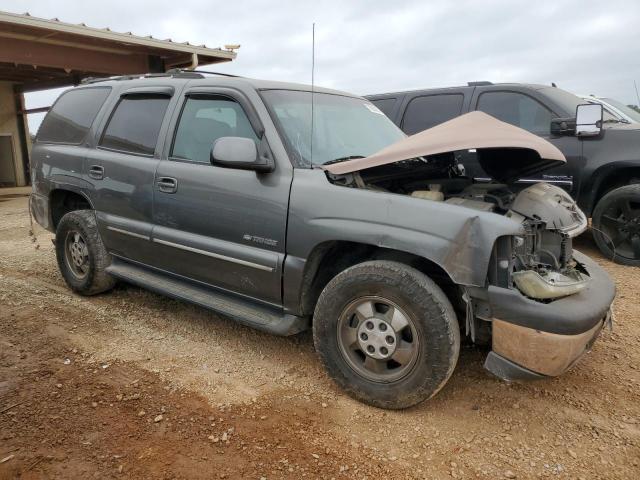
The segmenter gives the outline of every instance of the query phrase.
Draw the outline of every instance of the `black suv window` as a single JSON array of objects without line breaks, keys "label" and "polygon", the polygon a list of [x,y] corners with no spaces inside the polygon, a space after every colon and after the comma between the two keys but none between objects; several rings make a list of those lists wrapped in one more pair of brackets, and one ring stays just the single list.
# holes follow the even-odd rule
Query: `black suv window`
[{"label": "black suv window", "polygon": [[529,96],[515,92],[485,92],[480,95],[476,109],[491,115],[500,120],[522,128],[536,134],[548,134],[550,130],[550,123],[552,116],[552,112],[543,105]]},{"label": "black suv window", "polygon": [[376,107],[384,113],[387,117],[391,118],[391,114],[396,102],[397,98],[385,98],[379,99],[370,100]]},{"label": "black suv window", "polygon": [[419,132],[432,127],[456,117],[461,114],[464,97],[462,94],[437,94],[439,95],[422,96],[412,99],[406,109],[403,120],[402,127],[405,133],[409,135]]},{"label": "black suv window", "polygon": [[210,162],[210,152],[214,142],[219,138],[229,136],[250,138],[258,143],[258,138],[241,106],[236,102],[226,97],[189,97],[184,106],[177,129],[171,157],[206,163]]},{"label": "black suv window", "polygon": [[37,137],[38,142],[73,144],[80,144],[85,138],[97,114],[110,92],[111,87],[102,87],[98,88],[84,88],[67,91],[58,99],[43,121],[39,129]]},{"label": "black suv window", "polygon": [[116,107],[111,117],[99,145],[105,148],[137,154],[153,155],[157,141],[159,132],[170,98],[166,96],[150,95],[134,95],[123,97]]}]

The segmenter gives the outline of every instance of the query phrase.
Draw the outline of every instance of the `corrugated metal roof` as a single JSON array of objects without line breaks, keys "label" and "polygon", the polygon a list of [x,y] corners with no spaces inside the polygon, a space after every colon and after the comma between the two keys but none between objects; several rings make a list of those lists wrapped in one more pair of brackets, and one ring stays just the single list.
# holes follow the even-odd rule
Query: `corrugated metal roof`
[{"label": "corrugated metal roof", "polygon": [[62,22],[58,18],[44,19],[32,16],[28,13],[18,14],[0,11],[0,81],[8,81],[20,84],[24,91],[76,84],[86,77],[107,77],[117,75],[136,75],[148,73],[158,73],[177,68],[193,68],[202,65],[231,61],[235,59],[238,45],[229,45],[224,48],[209,48],[204,45],[194,45],[187,41],[177,42],[170,39],[163,40],[150,36],[140,36],[127,32],[115,32],[108,28],[95,28],[80,24]]},{"label": "corrugated metal roof", "polygon": [[218,56],[231,59],[235,59],[236,53],[233,49],[210,48],[205,45],[192,45],[189,41],[177,42],[170,39],[157,39],[151,35],[145,36],[138,36],[130,32],[115,32],[107,27],[101,28],[89,27],[84,23],[74,24],[61,21],[57,18],[45,19],[33,16],[27,12],[23,14],[18,14],[0,11],[0,24],[7,23],[39,28],[76,35],[82,35],[114,41],[121,41],[133,44],[198,54],[208,56]]}]

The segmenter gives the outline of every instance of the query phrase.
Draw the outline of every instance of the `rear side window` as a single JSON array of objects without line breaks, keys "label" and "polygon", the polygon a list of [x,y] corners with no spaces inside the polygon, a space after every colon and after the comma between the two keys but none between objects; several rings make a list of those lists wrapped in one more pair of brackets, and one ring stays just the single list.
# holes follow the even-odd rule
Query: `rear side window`
[{"label": "rear side window", "polygon": [[422,131],[454,118],[461,115],[464,97],[462,94],[439,94],[435,95],[417,97],[411,100],[406,109],[403,120],[402,129],[409,135]]},{"label": "rear side window", "polygon": [[383,99],[369,100],[388,117],[390,118],[397,99],[395,98],[385,98]]},{"label": "rear side window", "polygon": [[178,126],[172,151],[172,157],[204,163],[210,163],[210,152],[215,141],[222,137],[231,136],[248,138],[258,142],[258,138],[240,104],[226,97],[189,97],[183,109]]},{"label": "rear side window", "polygon": [[84,88],[67,91],[59,98],[43,120],[38,132],[37,141],[46,143],[79,144],[83,142],[98,112],[111,92],[111,87],[100,87],[98,88]]},{"label": "rear side window", "polygon": [[122,97],[111,116],[100,143],[100,146],[109,149],[136,154],[153,155],[156,146],[161,125],[170,100],[169,96],[134,95]]},{"label": "rear side window", "polygon": [[491,115],[500,120],[522,128],[536,134],[549,134],[552,115],[551,111],[534,99],[526,95],[515,92],[487,92],[480,95],[476,109]]}]

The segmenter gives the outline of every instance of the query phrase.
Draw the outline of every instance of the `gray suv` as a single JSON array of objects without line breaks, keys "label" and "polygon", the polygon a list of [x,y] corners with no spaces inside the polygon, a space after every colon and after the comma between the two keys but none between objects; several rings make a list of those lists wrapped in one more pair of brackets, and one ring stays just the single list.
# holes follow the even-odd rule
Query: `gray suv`
[{"label": "gray suv", "polygon": [[[484,366],[504,380],[529,379],[560,375],[591,346],[607,320],[616,289],[608,276],[596,263],[572,248],[572,238],[586,228],[586,218],[565,191],[541,182],[516,194],[511,186],[520,176],[563,163],[564,155],[545,140],[476,111],[408,138],[368,100],[341,92],[292,84],[186,72],[163,74],[90,81],[62,94],[43,121],[33,149],[31,211],[39,224],[55,233],[56,254],[61,274],[72,290],[87,296],[110,290],[118,279],[219,312],[248,326],[279,335],[291,335],[312,327],[315,346],[330,376],[353,397],[382,408],[406,408],[436,394],[451,376],[458,358],[461,337],[491,347]],[[493,182],[479,183],[466,176],[455,152],[476,150],[485,169],[492,172]]]}]

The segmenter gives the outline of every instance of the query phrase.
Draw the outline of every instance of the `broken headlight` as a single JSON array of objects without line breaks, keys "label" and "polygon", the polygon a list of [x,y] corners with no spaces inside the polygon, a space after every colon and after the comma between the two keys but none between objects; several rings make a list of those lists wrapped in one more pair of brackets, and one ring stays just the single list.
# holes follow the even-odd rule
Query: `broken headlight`
[{"label": "broken headlight", "polygon": [[562,273],[555,271],[545,271],[526,270],[513,273],[513,279],[516,286],[522,293],[528,297],[542,300],[555,299],[581,292],[588,284],[591,278],[576,270],[572,270]]},{"label": "broken headlight", "polygon": [[590,278],[587,271],[572,258],[572,240],[569,235],[554,229],[549,229],[545,223],[540,221],[528,221],[524,223],[525,230],[522,235],[513,237],[512,243],[514,264],[511,278],[515,287],[527,297],[539,300],[552,300],[580,292],[588,285]]}]

